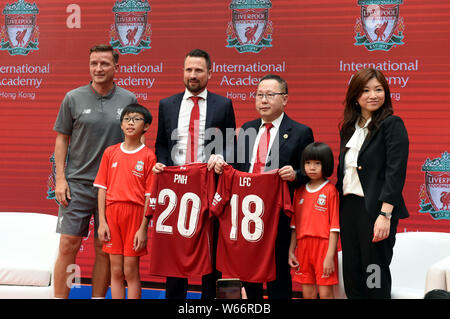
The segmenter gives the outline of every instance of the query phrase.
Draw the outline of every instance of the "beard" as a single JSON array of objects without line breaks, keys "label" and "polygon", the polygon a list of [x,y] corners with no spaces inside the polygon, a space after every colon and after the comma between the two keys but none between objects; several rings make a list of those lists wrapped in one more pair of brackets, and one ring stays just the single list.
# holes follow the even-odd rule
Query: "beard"
[{"label": "beard", "polygon": [[198,80],[193,82],[188,80],[188,81],[185,82],[185,86],[190,92],[194,93],[198,93],[204,90],[206,86],[206,85],[203,86]]}]

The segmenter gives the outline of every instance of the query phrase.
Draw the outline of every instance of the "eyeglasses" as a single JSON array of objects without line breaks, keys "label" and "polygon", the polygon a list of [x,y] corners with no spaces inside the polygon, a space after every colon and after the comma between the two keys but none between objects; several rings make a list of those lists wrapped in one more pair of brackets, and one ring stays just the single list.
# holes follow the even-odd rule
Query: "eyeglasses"
[{"label": "eyeglasses", "polygon": [[262,100],[264,97],[269,100],[271,100],[275,99],[276,95],[285,95],[288,93],[284,93],[279,92],[275,93],[256,93],[256,99]]},{"label": "eyeglasses", "polygon": [[132,121],[134,123],[141,121],[144,121],[144,118],[130,117],[125,117],[124,116],[123,121],[129,122]]}]

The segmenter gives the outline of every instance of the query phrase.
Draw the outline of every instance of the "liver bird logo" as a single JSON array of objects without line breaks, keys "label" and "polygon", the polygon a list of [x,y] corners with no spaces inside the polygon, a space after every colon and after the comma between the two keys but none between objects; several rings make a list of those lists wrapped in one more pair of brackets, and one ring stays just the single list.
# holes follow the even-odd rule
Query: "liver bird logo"
[{"label": "liver bird logo", "polygon": [[16,32],[16,37],[15,37],[17,42],[17,46],[24,46],[24,39],[27,32],[27,29],[23,29],[25,30],[20,30]]},{"label": "liver bird logo", "polygon": [[126,37],[128,41],[127,45],[134,45],[136,43],[136,39],[135,39],[138,29],[138,27],[133,28],[135,29],[128,29],[127,32]]},{"label": "liver bird logo", "polygon": [[256,24],[252,27],[250,26],[246,27],[245,32],[245,36],[247,40],[245,43],[252,43],[256,42],[256,40],[255,35],[258,29],[258,24]]},{"label": "liver bird logo", "polygon": [[384,41],[385,37],[384,33],[385,33],[386,28],[388,24],[388,21],[386,21],[382,24],[377,25],[377,26],[374,31],[377,37],[375,41]]},{"label": "liver bird logo", "polygon": [[440,193],[442,194],[441,195],[440,200],[443,205],[442,208],[442,210],[449,210],[450,202],[450,192],[444,191]]}]

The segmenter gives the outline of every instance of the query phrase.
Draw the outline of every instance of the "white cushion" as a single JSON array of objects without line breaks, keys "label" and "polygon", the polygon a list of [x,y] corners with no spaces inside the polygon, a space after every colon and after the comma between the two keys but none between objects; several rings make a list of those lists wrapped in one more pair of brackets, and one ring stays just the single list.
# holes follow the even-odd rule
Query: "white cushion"
[{"label": "white cushion", "polygon": [[402,287],[392,287],[391,292],[391,298],[394,299],[423,299],[424,295],[423,289],[404,288]]},{"label": "white cushion", "polygon": [[0,285],[39,286],[49,286],[56,256],[59,239],[59,234],[55,233],[56,227],[57,217],[52,215],[29,213],[0,213]]},{"label": "white cushion", "polygon": [[54,296],[54,287],[52,286],[45,287],[31,286],[20,286],[0,285],[0,299],[52,299]]},{"label": "white cushion", "polygon": [[394,249],[393,259],[390,266],[392,277],[392,290],[406,287],[413,290],[418,291],[422,299],[425,294],[425,287],[427,270],[431,265],[445,257],[450,255],[450,233],[432,232],[406,232],[404,233],[397,233]]},{"label": "white cushion", "polygon": [[13,265],[0,265],[0,284],[3,285],[29,286],[39,286],[44,287],[50,285],[51,272],[45,269],[22,268],[18,268]]}]

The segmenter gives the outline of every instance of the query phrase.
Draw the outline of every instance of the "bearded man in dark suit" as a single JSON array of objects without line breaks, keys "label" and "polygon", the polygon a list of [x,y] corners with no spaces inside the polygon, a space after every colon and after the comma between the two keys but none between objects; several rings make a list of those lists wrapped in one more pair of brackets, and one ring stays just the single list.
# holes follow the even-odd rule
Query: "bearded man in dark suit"
[{"label": "bearded man in dark suit", "polygon": [[[184,79],[185,91],[161,100],[159,104],[158,127],[155,148],[157,159],[153,172],[157,174],[163,171],[165,166],[182,165],[191,162],[208,162],[208,169],[213,169],[219,174],[222,170],[222,165],[227,157],[229,162],[234,162],[235,134],[235,116],[231,100],[222,96],[213,93],[207,90],[208,81],[211,77],[211,60],[208,53],[199,49],[194,49],[186,55],[184,63]],[[168,277],[166,281],[166,299],[185,299],[187,294],[188,278]],[[215,291],[216,279],[220,277],[220,273],[215,270],[210,274],[202,277],[202,299],[215,299]],[[191,143],[190,133],[191,127],[191,113],[197,105],[198,104],[198,116],[195,139],[195,145]],[[213,245],[213,268],[215,268],[215,249],[217,242],[218,223],[214,220]],[[195,146],[195,151],[191,153],[191,145]],[[193,100],[198,99],[197,103]]]}]

